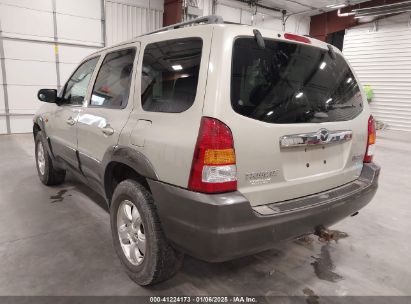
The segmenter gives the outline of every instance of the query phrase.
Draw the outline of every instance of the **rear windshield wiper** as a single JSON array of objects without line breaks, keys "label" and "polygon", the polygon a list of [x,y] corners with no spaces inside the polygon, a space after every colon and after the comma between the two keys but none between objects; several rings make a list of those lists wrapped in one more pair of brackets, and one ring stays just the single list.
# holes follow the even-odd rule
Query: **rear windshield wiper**
[{"label": "rear windshield wiper", "polygon": [[260,49],[265,49],[265,42],[259,30],[258,29],[254,29],[253,31],[256,42]]}]

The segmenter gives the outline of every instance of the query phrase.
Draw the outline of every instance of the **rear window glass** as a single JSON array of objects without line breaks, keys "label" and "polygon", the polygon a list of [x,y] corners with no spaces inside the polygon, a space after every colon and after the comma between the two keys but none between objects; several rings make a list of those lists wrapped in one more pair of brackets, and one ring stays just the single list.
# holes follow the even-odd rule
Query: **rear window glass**
[{"label": "rear window glass", "polygon": [[184,39],[179,39],[164,41],[147,45],[144,52],[141,86],[141,96],[142,106],[145,111],[158,112],[178,113],[186,110],[191,107],[195,99],[202,52],[202,38],[186,38]]},{"label": "rear window glass", "polygon": [[328,51],[307,45],[269,40],[265,40],[266,49],[260,49],[253,38],[237,38],[234,43],[233,52],[231,87],[231,100],[233,109],[238,113],[247,117],[266,122],[282,124],[291,123],[314,123],[351,120],[360,114],[362,110],[362,99],[358,84],[352,72],[344,59],[341,55],[336,54],[336,59],[332,59]]}]

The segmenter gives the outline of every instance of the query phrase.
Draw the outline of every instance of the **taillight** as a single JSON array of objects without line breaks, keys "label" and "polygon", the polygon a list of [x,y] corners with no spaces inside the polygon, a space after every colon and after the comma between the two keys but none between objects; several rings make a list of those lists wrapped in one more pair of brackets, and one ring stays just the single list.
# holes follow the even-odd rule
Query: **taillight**
[{"label": "taillight", "polygon": [[311,40],[310,39],[306,37],[293,34],[287,33],[285,33],[284,36],[285,39],[296,41],[308,44],[311,44]]},{"label": "taillight", "polygon": [[194,153],[188,188],[193,191],[208,193],[219,193],[233,191],[237,190],[236,167],[236,160],[233,139],[231,131],[225,124],[218,120],[204,116],[201,121],[200,129]]},{"label": "taillight", "polygon": [[369,163],[373,161],[374,146],[376,142],[376,128],[375,121],[373,117],[374,116],[370,116],[368,122],[368,135],[367,142],[366,153],[364,157],[364,163]]}]

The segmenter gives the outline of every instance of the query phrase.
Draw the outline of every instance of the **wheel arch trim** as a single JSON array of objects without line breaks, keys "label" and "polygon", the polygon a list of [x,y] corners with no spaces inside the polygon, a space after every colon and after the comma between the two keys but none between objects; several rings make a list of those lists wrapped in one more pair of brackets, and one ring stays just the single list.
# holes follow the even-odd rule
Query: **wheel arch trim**
[{"label": "wheel arch trim", "polygon": [[47,134],[44,121],[41,115],[36,115],[33,119],[33,132],[34,140],[36,139],[34,131],[35,125],[38,125],[45,138],[47,143],[47,147],[46,148],[49,153],[50,157],[51,155],[52,160],[55,160],[55,156],[53,152],[52,146],[50,140],[50,139]]},{"label": "wheel arch trim", "polygon": [[106,152],[103,158],[102,165],[102,183],[103,183],[107,198],[110,199],[110,193],[108,193],[109,177],[109,173],[111,169],[110,163],[117,163],[125,165],[129,167],[133,170],[139,175],[145,178],[153,180],[159,180],[158,176],[152,164],[147,157],[141,152],[129,147],[125,146],[111,146]]}]

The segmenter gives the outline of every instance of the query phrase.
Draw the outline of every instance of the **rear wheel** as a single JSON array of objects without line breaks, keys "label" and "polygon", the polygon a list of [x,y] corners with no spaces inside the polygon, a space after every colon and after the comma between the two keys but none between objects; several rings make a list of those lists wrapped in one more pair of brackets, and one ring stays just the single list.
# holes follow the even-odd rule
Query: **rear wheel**
[{"label": "rear wheel", "polygon": [[47,143],[42,132],[41,131],[37,133],[35,140],[35,150],[36,164],[38,175],[43,184],[48,185],[56,185],[60,184],[64,182],[66,172],[63,170],[58,170],[54,168],[52,160],[50,156],[46,147]]},{"label": "rear wheel", "polygon": [[165,280],[173,276],[180,269],[183,259],[183,255],[171,247],[164,235],[155,207],[153,199],[150,192],[140,184],[133,180],[125,180],[118,185],[114,192],[110,210],[112,234],[115,249],[130,278],[140,285],[151,285]]}]

